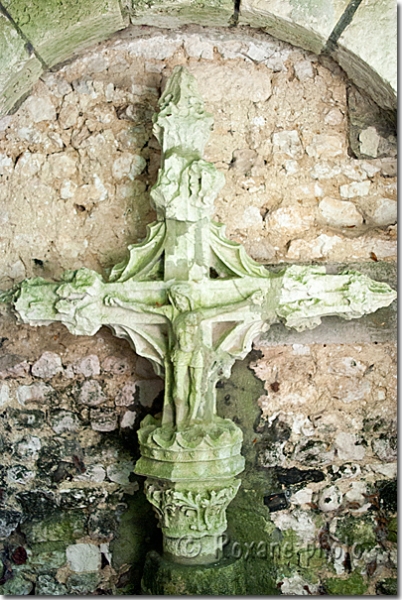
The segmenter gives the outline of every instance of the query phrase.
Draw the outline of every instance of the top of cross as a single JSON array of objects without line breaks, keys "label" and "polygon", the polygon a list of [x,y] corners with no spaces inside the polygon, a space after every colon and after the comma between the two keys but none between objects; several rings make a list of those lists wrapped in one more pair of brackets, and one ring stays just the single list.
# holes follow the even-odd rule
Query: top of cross
[{"label": "top of cross", "polygon": [[150,193],[160,220],[165,219],[188,222],[196,222],[211,216],[214,201],[224,183],[224,176],[210,163],[201,158],[213,124],[213,116],[205,111],[203,100],[198,93],[194,77],[182,67],[176,67],[159,101],[160,111],[154,118],[154,133],[162,147],[162,162],[157,182]]}]

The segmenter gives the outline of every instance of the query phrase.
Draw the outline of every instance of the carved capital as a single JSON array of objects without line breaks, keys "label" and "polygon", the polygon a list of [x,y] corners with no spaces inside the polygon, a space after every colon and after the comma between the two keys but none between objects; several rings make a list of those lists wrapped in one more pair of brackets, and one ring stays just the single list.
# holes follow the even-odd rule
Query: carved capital
[{"label": "carved capital", "polygon": [[159,519],[164,538],[164,554],[177,562],[196,564],[205,564],[216,561],[219,556],[222,546],[223,534],[227,527],[226,512],[227,507],[235,496],[240,485],[240,480],[231,478],[213,482],[200,481],[180,484],[148,478],[145,484],[145,492],[148,499],[154,507]]}]

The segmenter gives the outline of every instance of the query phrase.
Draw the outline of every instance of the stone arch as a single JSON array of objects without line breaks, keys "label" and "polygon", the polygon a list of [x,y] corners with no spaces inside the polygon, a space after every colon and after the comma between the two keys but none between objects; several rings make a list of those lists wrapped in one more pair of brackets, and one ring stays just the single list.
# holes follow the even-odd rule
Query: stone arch
[{"label": "stone arch", "polygon": [[95,43],[119,34],[132,25],[155,26],[173,28],[186,24],[227,27],[241,25],[260,29],[282,40],[318,54],[323,53],[335,59],[357,85],[366,90],[381,107],[396,110],[396,4],[391,0],[339,0],[308,2],[297,0],[194,0],[113,0],[90,0],[84,3],[71,0],[62,3],[37,0],[7,0],[0,5],[0,116],[12,112],[25,97],[42,73],[67,60]]}]

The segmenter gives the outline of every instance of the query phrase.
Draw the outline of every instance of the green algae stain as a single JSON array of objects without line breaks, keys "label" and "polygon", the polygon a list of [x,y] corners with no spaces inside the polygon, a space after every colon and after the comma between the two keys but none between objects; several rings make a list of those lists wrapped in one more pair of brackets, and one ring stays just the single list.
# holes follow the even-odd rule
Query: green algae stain
[{"label": "green algae stain", "polygon": [[265,393],[263,382],[257,378],[249,367],[250,355],[243,361],[238,361],[233,365],[231,379],[219,382],[217,392],[217,411],[219,415],[233,420],[242,429],[244,438],[242,452],[246,460],[246,469],[240,476],[242,483],[238,493],[227,509],[228,530],[224,540],[223,554],[228,558],[244,560],[246,595],[279,595],[275,580],[274,564],[272,558],[272,534],[275,528],[270,519],[268,508],[264,504],[264,496],[277,485],[272,476],[271,469],[256,469],[258,442],[261,436],[255,433],[254,426],[261,412],[257,403],[258,398]]},{"label": "green algae stain", "polygon": [[329,578],[324,581],[324,586],[328,595],[355,596],[363,595],[368,586],[364,581],[363,576],[359,573],[355,571],[345,579],[338,578]]},{"label": "green algae stain", "polygon": [[376,546],[377,542],[375,531],[375,524],[371,517],[372,516],[364,516],[360,515],[356,517],[348,515],[338,523],[337,530],[337,535],[341,541],[351,546],[354,545],[363,551],[366,550],[370,550]]}]

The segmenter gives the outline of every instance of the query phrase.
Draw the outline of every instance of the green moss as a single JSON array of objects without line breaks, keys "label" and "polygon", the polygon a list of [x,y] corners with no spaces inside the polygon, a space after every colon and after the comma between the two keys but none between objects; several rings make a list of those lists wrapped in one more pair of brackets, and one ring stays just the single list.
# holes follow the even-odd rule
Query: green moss
[{"label": "green moss", "polygon": [[25,524],[23,528],[28,541],[33,543],[50,542],[63,542],[66,546],[85,534],[85,513],[74,511],[69,511],[52,516],[40,522]]},{"label": "green moss", "polygon": [[392,542],[397,543],[397,525],[398,527],[397,519],[398,518],[394,517],[389,521],[388,526],[388,534],[387,539]]},{"label": "green moss", "polygon": [[96,589],[100,580],[100,574],[91,572],[92,573],[76,573],[71,575],[67,580],[67,586],[70,592],[81,595],[84,594],[88,594]]},{"label": "green moss", "polygon": [[132,496],[126,496],[127,510],[122,514],[114,540],[110,543],[110,549],[112,556],[112,564],[114,568],[118,569],[124,564],[132,565],[139,563],[143,565],[147,551],[151,549],[160,547],[161,541],[161,535],[160,530],[157,530],[157,521],[150,503],[147,501],[144,493],[140,492]]},{"label": "green moss", "polygon": [[34,565],[45,566],[48,568],[58,568],[62,566],[66,563],[66,545],[62,542],[45,542],[43,543],[33,544],[31,548],[32,552],[30,559],[30,564]]},{"label": "green moss", "polygon": [[272,558],[272,533],[276,529],[270,518],[268,509],[264,504],[264,496],[278,486],[272,470],[264,469],[257,470],[255,466],[257,459],[258,443],[262,436],[254,432],[254,425],[258,420],[260,412],[257,402],[258,398],[265,393],[263,382],[257,378],[249,367],[250,355],[247,360],[235,362],[230,380],[224,380],[218,384],[217,399],[218,415],[232,419],[242,429],[244,438],[242,453],[246,459],[246,469],[240,476],[242,483],[238,493],[227,509],[228,527],[227,537],[224,541],[224,554],[229,558],[242,558],[244,562],[247,595],[273,595],[278,594],[275,582],[274,564]]},{"label": "green moss", "polygon": [[243,433],[243,440],[242,453],[246,459],[246,469],[255,467],[258,445],[262,435],[255,432],[254,425],[259,418],[260,412],[257,401],[260,396],[265,395],[264,382],[257,378],[249,367],[252,355],[251,353],[244,361],[237,361],[232,368],[231,376],[229,380],[224,379],[217,384],[217,411],[220,416],[231,419],[240,427]]},{"label": "green moss", "polygon": [[364,516],[360,515],[356,517],[349,515],[338,522],[336,534],[340,541],[352,546],[354,545],[363,551],[365,550],[369,550],[376,546],[377,542],[375,531],[376,525],[370,516]]},{"label": "green moss", "polygon": [[390,481],[382,481],[377,484],[379,494],[380,498],[380,503],[381,507],[390,512],[397,512],[397,480],[392,480]]},{"label": "green moss", "polygon": [[292,530],[290,529],[283,532],[279,541],[273,550],[273,556],[277,572],[279,577],[291,577],[295,572],[299,572],[304,579],[316,584],[318,580],[317,573],[320,569],[327,568],[328,564],[326,555],[321,548],[311,544],[306,547],[301,547],[302,543],[299,536]]},{"label": "green moss", "polygon": [[197,566],[184,566],[170,562],[162,558],[155,552],[150,552],[147,557],[142,584],[144,593],[148,595],[230,595],[246,595],[243,560],[225,559],[213,565]]},{"label": "green moss", "polygon": [[398,580],[395,578],[386,578],[376,583],[376,595],[391,595],[398,596]]},{"label": "green moss", "polygon": [[13,570],[13,577],[7,581],[4,585],[0,585],[0,594],[7,596],[11,596],[30,595],[33,588],[33,583],[29,580],[24,578],[22,574],[14,567]]},{"label": "green moss", "polygon": [[354,572],[346,578],[348,579],[334,578],[329,578],[324,581],[324,587],[328,595],[356,596],[363,595],[368,586],[364,581],[363,577],[359,572]]}]

